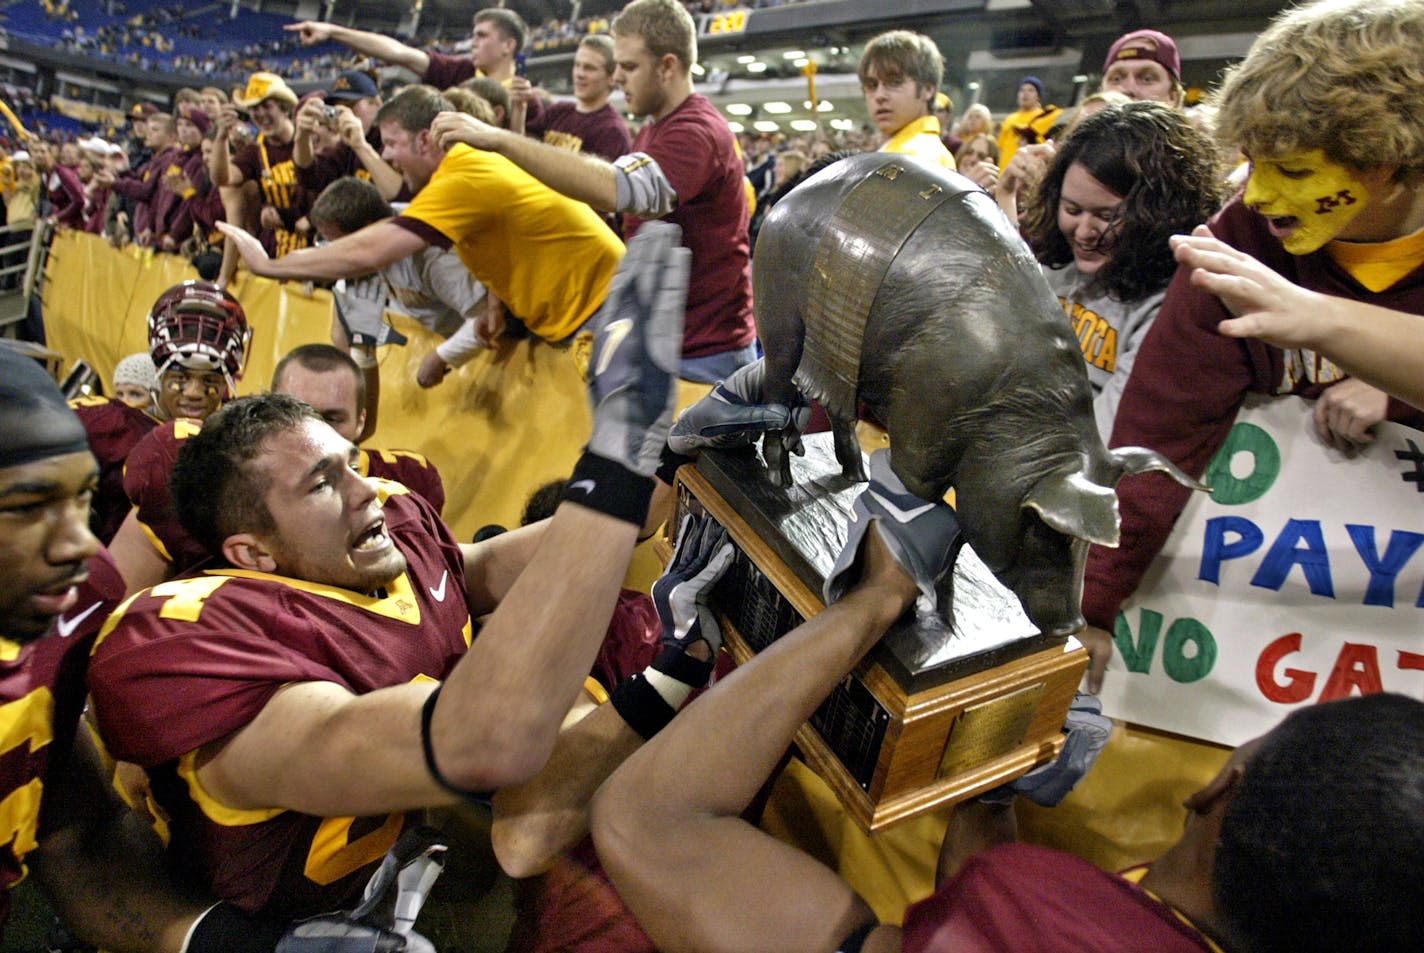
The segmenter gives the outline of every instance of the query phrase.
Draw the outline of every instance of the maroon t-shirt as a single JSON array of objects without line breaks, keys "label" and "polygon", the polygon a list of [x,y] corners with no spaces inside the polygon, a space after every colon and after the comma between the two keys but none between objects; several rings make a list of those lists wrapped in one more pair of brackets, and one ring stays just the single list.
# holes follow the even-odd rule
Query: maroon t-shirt
[{"label": "maroon t-shirt", "polygon": [[428,50],[429,65],[421,78],[422,83],[442,90],[456,85],[475,76],[477,71],[473,62],[468,54],[446,54]]},{"label": "maroon t-shirt", "polygon": [[65,166],[55,165],[53,169],[43,177],[47,197],[57,224],[63,227],[76,228],[83,228],[84,198],[84,189],[75,171]]},{"label": "maroon t-shirt", "polygon": [[977,854],[931,896],[909,907],[904,917],[902,947],[905,953],[1138,953],[1211,953],[1205,938],[1162,903],[1128,880],[1105,872],[1074,856],[1035,845],[1005,844]]},{"label": "maroon t-shirt", "polygon": [[206,231],[212,226],[201,221],[201,210],[209,200],[209,193],[217,193],[210,186],[201,148],[192,150],[183,160],[182,170],[193,189],[193,195],[185,197],[179,195],[179,202],[165,226],[165,232],[180,244],[193,236],[193,226],[197,225],[206,237]]},{"label": "maroon t-shirt", "polygon": [[292,156],[294,145],[293,140],[281,144],[273,143],[260,134],[257,140],[241,148],[232,158],[232,165],[240,171],[245,181],[255,182],[259,185],[263,205],[275,207],[282,219],[283,227],[275,229],[262,229],[258,235],[269,255],[279,257],[309,244],[309,238],[294,231],[295,224],[309,209],[313,198],[298,183]]},{"label": "maroon t-shirt", "polygon": [[135,205],[132,225],[135,236],[144,231],[151,231],[156,239],[163,226],[165,218],[177,200],[170,191],[163,187],[163,176],[170,165],[182,165],[184,151],[176,144],[149,158],[148,162],[130,174],[117,178],[113,185],[113,191],[133,201]]},{"label": "maroon t-shirt", "polygon": [[97,235],[103,233],[108,201],[112,191],[107,187],[91,187],[86,195],[83,217],[83,230]]},{"label": "maroon t-shirt", "polygon": [[586,837],[580,844],[557,858],[551,869],[537,877],[515,882],[515,919],[506,953],[656,953],[656,948],[617,893],[598,859],[591,840]]},{"label": "maroon t-shirt", "polygon": [[[352,176],[367,181],[372,181],[371,174],[360,161],[355,151],[343,142],[328,151],[316,154],[312,166],[296,168],[297,181],[309,196],[319,196],[326,186],[343,177]],[[379,129],[373,126],[364,137],[379,156],[383,147]],[[408,202],[414,196],[403,182],[399,191],[391,200],[397,202]]]},{"label": "maroon t-shirt", "polygon": [[[461,83],[476,76],[477,70],[468,54],[451,55],[428,51],[429,65],[421,79],[421,83],[443,90]],[[526,108],[526,129],[529,122],[537,120],[543,112],[544,104],[537,94]]]},{"label": "maroon t-shirt", "polygon": [[[693,252],[683,344],[683,357],[697,357],[742,348],[755,339],[750,276],[748,213],[742,161],[736,152],[734,136],[716,108],[701,94],[692,94],[665,118],[643,124],[630,151],[646,153],[656,161],[678,196],[677,208],[663,219],[681,226],[683,243]],[[624,234],[631,240],[644,220],[628,214],[624,223]]]},{"label": "maroon t-shirt", "polygon": [[436,467],[422,455],[413,451],[368,449],[362,447],[360,469],[364,475],[398,482],[420,495],[440,514],[443,510],[445,499],[442,479]]},{"label": "maroon t-shirt", "polygon": [[549,144],[570,150],[599,156],[611,162],[632,151],[632,137],[622,116],[609,104],[591,112],[579,112],[576,102],[562,101],[553,104],[536,120],[526,120],[526,133]]}]

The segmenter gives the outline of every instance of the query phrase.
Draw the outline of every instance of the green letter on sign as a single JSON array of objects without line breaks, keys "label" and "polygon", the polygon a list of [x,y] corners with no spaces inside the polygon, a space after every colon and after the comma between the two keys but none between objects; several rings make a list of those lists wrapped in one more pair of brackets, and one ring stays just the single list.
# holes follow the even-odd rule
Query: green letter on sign
[{"label": "green letter on sign", "polygon": [[1119,612],[1115,622],[1114,640],[1128,670],[1132,672],[1146,674],[1150,672],[1152,659],[1155,653],[1163,618],[1162,614],[1148,609],[1142,609],[1140,614],[1139,635],[1135,641],[1125,612]]},{"label": "green letter on sign", "polygon": [[[1280,452],[1272,437],[1260,427],[1247,423],[1237,423],[1232,428],[1225,442],[1208,466],[1203,481],[1213,488],[1212,501],[1225,505],[1239,505],[1257,500],[1269,490],[1280,472]],[[1245,479],[1239,479],[1231,473],[1231,462],[1236,453],[1250,453],[1253,459],[1252,471]]]},{"label": "green letter on sign", "polygon": [[[1183,618],[1174,621],[1168,628],[1163,646],[1163,666],[1167,675],[1178,683],[1191,683],[1204,677],[1212,670],[1217,654],[1217,645],[1211,632],[1199,621],[1191,618]],[[1184,650],[1187,643],[1195,644],[1195,653],[1188,658]]]}]

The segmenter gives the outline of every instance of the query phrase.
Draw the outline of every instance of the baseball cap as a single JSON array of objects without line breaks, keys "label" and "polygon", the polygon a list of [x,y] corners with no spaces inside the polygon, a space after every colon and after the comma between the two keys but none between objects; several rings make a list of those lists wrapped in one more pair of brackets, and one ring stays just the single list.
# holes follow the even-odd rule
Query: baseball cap
[{"label": "baseball cap", "polygon": [[10,160],[13,162],[23,162],[32,163],[33,161],[28,151],[24,150],[18,150],[10,155]]},{"label": "baseball cap", "polygon": [[175,119],[182,119],[187,121],[194,125],[202,135],[207,135],[210,127],[210,120],[206,113],[200,108],[194,107],[186,110],[179,114]]},{"label": "baseball cap", "polygon": [[350,102],[379,95],[379,90],[375,82],[368,73],[360,70],[349,70],[342,73],[330,84],[325,98],[329,101]]},{"label": "baseball cap", "polygon": [[137,119],[146,119],[160,110],[151,103],[146,102],[137,103],[130,109],[129,114],[130,118]]},{"label": "baseball cap", "polygon": [[1125,34],[1113,43],[1104,62],[1103,73],[1116,62],[1124,60],[1146,60],[1156,62],[1163,67],[1180,83],[1180,56],[1175,42],[1165,34],[1155,30],[1143,29]]},{"label": "baseball cap", "polygon": [[272,99],[294,107],[298,104],[298,96],[281,77],[274,73],[263,71],[252,73],[243,92],[234,94],[233,101],[237,107],[246,110],[267,100]]}]

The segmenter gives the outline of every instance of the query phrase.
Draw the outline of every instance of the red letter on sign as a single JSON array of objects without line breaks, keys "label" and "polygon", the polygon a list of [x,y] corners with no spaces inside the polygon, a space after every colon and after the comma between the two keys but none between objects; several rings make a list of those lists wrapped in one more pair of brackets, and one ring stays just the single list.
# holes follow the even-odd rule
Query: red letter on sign
[{"label": "red letter on sign", "polygon": [[1289,633],[1271,642],[1260,655],[1256,669],[1256,680],[1259,689],[1268,700],[1284,704],[1298,703],[1310,698],[1315,682],[1316,674],[1296,669],[1285,669],[1284,673],[1290,680],[1283,684],[1275,679],[1275,666],[1286,656],[1300,650],[1302,639],[1301,633]]},{"label": "red letter on sign", "polygon": [[1383,692],[1376,650],[1374,646],[1347,642],[1343,646],[1319,699],[1320,703],[1349,696],[1352,689],[1357,689],[1361,695]]}]

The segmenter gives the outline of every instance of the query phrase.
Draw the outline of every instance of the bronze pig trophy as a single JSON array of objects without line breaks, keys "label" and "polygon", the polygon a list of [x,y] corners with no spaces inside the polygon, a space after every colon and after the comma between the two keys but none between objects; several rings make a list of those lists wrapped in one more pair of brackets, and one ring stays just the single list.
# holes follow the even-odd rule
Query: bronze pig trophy
[{"label": "bronze pig trophy", "polygon": [[[1017,596],[1030,620],[1046,635],[1066,635],[1082,628],[1082,582],[1088,542],[1116,547],[1120,525],[1114,486],[1123,475],[1162,470],[1185,485],[1205,490],[1158,453],[1142,448],[1106,449],[1094,422],[1091,391],[1079,343],[1031,253],[990,197],[966,178],[894,154],[870,153],[836,161],[789,193],[766,217],[755,250],[753,278],[757,325],[765,353],[765,399],[790,404],[800,393],[822,402],[832,421],[836,457],[847,479],[866,480],[853,426],[862,401],[889,430],[893,470],[912,493],[935,500],[954,488],[964,538],[1001,582]],[[790,485],[789,453],[799,435],[789,430],[765,435],[762,451],[774,484]],[[950,593],[944,591],[939,604],[947,612]]]}]

